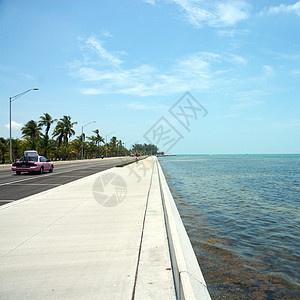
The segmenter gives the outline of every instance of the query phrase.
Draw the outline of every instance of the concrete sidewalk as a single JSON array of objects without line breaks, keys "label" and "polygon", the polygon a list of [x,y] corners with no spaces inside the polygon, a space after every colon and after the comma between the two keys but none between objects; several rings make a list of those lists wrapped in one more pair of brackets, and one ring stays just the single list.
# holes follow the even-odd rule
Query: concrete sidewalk
[{"label": "concrete sidewalk", "polygon": [[27,198],[0,207],[0,299],[166,299],[175,299],[175,290],[161,196],[156,158],[152,157],[122,168],[113,168]]}]

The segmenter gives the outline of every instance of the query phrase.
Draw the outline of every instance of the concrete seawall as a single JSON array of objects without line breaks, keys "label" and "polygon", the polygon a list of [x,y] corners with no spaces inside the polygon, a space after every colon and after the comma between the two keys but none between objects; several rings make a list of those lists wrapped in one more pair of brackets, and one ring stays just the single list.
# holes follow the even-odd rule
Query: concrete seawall
[{"label": "concrete seawall", "polygon": [[113,168],[72,182],[0,207],[0,299],[166,299],[210,299],[201,271],[162,171],[156,157],[152,157],[122,168]]},{"label": "concrete seawall", "polygon": [[169,242],[169,247],[173,270],[174,281],[175,285],[177,299],[211,299],[203,276],[188,236],[185,229],[175,203],[166,181],[166,180],[160,165],[158,162],[159,175],[162,201],[163,201],[165,219],[166,223],[167,234]]}]

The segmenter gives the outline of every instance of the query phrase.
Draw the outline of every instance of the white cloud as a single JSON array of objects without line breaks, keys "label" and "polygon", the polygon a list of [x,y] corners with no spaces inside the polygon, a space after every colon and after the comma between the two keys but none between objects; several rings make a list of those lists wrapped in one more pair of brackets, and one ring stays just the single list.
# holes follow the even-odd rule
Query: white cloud
[{"label": "white cloud", "polygon": [[205,24],[215,27],[225,27],[234,25],[239,22],[248,18],[249,16],[250,5],[246,2],[241,0],[229,1],[215,1],[193,0],[173,0],[173,2],[180,6],[185,13],[187,20],[192,24],[197,27],[201,27]]},{"label": "white cloud", "polygon": [[104,94],[105,92],[106,91],[100,88],[82,88],[84,89],[80,89],[81,94],[86,95],[95,95]]},{"label": "white cloud", "polygon": [[[238,112],[250,109],[250,108],[259,106],[264,104],[265,102],[260,99],[264,99],[267,92],[265,89],[243,89],[243,90],[236,92],[233,96],[234,104],[232,104],[230,108],[234,112]],[[255,79],[257,80],[261,80],[259,77]],[[248,80],[250,79],[245,79]]]},{"label": "white cloud", "polygon": [[232,62],[236,63],[236,64],[244,66],[248,64],[248,60],[245,58],[239,55],[230,55]]},{"label": "white cloud", "polygon": [[218,3],[216,13],[217,11],[217,17],[220,19],[216,22],[218,23],[230,26],[235,24],[238,22],[248,18],[248,14],[247,9],[248,11],[248,6],[245,2],[235,1],[231,1],[229,2],[222,2]]},{"label": "white cloud", "polygon": [[244,100],[240,101],[240,103],[232,105],[232,109],[236,111],[244,110],[249,108],[251,107],[255,107],[263,104],[265,102],[258,100],[248,99],[250,100]]},{"label": "white cloud", "polygon": [[114,65],[118,65],[122,63],[122,61],[117,57],[104,48],[101,41],[92,36],[87,40],[87,42],[86,43],[89,48],[97,53],[100,58],[109,63]]},{"label": "white cloud", "polygon": [[239,117],[240,116],[236,113],[230,113],[226,114],[218,115],[211,117],[214,119],[230,119]]},{"label": "white cloud", "polygon": [[267,50],[267,54],[270,55],[274,56],[274,58],[282,60],[293,61],[298,62],[300,60],[300,56],[297,52],[297,54],[291,53],[283,53],[272,51],[269,50],[268,52]]},{"label": "white cloud", "polygon": [[236,37],[237,32],[235,31],[237,30],[218,30],[217,33],[219,36],[223,36],[232,38]]},{"label": "white cloud", "polygon": [[247,118],[246,119],[246,120],[251,121],[262,121],[265,119],[261,117],[249,117]]},{"label": "white cloud", "polygon": [[20,74],[17,74],[25,80],[30,80],[30,81],[35,79],[35,77],[29,74],[18,73]]},{"label": "white cloud", "polygon": [[300,1],[299,1],[294,4],[290,5],[288,5],[282,4],[278,6],[273,6],[268,9],[268,12],[272,14],[285,13],[296,13],[299,17],[300,15]]},{"label": "white cloud", "polygon": [[156,4],[156,1],[154,0],[145,0],[143,1],[149,4],[154,5]]},{"label": "white cloud", "polygon": [[74,68],[73,75],[79,78],[84,85],[91,85],[80,89],[81,94],[93,94],[116,93],[136,95],[140,96],[161,95],[186,91],[191,89],[200,91],[209,87],[212,74],[211,65],[221,60],[221,56],[217,54],[205,52],[202,52],[190,55],[174,63],[167,71],[163,72],[156,67],[145,64],[132,68],[122,68],[121,66],[109,65],[105,67],[101,66],[92,66],[84,60],[81,66],[77,63],[68,65]]},{"label": "white cloud", "polygon": [[263,66],[264,76],[265,78],[270,77],[274,75],[274,71],[272,67],[268,65],[264,65],[266,66]]},{"label": "white cloud", "polygon": [[150,105],[150,104],[137,101],[132,102],[128,103],[125,105],[131,109],[138,110],[148,110],[146,111],[152,110],[156,110],[163,111],[161,110],[166,110],[170,107],[163,105]]},{"label": "white cloud", "polygon": [[227,37],[234,38],[237,36],[242,36],[247,35],[251,32],[248,30],[226,29],[219,29],[221,30],[217,30],[217,35]]},{"label": "white cloud", "polygon": [[293,70],[289,73],[291,73],[291,75],[295,76],[299,76],[300,74],[300,70]]},{"label": "white cloud", "polygon": [[272,127],[279,128],[289,128],[300,127],[300,120],[299,118],[297,119],[289,119],[281,122],[277,122],[272,124],[274,126]]},{"label": "white cloud", "polygon": [[[200,52],[190,54],[174,62],[162,70],[158,67],[147,64],[142,64],[135,67],[126,68],[124,64],[118,64],[110,63],[102,65],[103,55],[98,58],[99,62],[93,57],[92,59],[89,55],[94,54],[82,47],[84,58],[82,62],[77,61],[68,65],[72,71],[72,75],[80,80],[79,92],[86,95],[109,94],[123,94],[140,96],[166,95],[184,92],[191,90],[201,92],[215,86],[234,85],[234,78],[228,79],[228,72],[230,72],[236,67],[245,67],[248,63],[247,59],[239,55],[228,53],[222,54],[210,52]],[[87,39],[98,47],[98,41],[93,38]],[[101,47],[102,54],[104,48]]]},{"label": "white cloud", "polygon": [[[18,123],[14,121],[11,121],[11,128],[14,130],[20,130],[23,126],[23,124],[22,123]],[[5,127],[9,129],[9,124],[5,124]]]},{"label": "white cloud", "polygon": [[96,81],[107,80],[111,80],[116,76],[118,75],[113,72],[104,72],[98,71],[93,68],[89,67],[90,68],[83,67],[78,70],[78,75],[85,81]]},{"label": "white cloud", "polygon": [[107,30],[102,30],[101,34],[103,35],[101,36],[108,38],[109,37],[110,38],[114,36]]}]

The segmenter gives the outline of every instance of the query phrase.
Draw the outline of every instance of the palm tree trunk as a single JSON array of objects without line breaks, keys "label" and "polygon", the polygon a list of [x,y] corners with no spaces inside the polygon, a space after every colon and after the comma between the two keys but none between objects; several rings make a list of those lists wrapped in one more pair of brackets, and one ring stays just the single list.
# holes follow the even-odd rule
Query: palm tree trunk
[{"label": "palm tree trunk", "polygon": [[35,150],[35,136],[32,136],[32,150]]},{"label": "palm tree trunk", "polygon": [[49,136],[48,138],[47,132],[44,139],[44,142],[43,147],[44,151],[43,156],[46,157],[47,153],[47,148],[48,142]]},{"label": "palm tree trunk", "polygon": [[58,141],[58,146],[57,151],[55,157],[55,162],[57,160],[59,151],[61,144],[62,140],[60,137]]},{"label": "palm tree trunk", "polygon": [[63,155],[63,160],[66,160],[66,155],[67,143],[65,143],[65,147]]},{"label": "palm tree trunk", "polygon": [[46,129],[44,143],[43,147],[44,149],[44,157],[46,157],[47,153],[47,149],[49,137],[48,132],[49,134],[50,126],[48,122]]}]

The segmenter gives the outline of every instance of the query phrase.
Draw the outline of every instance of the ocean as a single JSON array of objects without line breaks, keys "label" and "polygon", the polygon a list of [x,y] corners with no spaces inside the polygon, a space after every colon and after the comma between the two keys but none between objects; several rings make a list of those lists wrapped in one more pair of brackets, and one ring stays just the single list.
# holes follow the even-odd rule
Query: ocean
[{"label": "ocean", "polygon": [[191,241],[210,293],[213,299],[300,299],[300,155],[179,155],[159,158],[171,191]]}]

